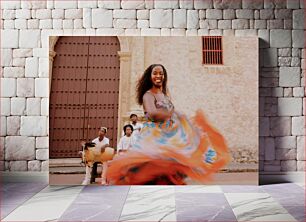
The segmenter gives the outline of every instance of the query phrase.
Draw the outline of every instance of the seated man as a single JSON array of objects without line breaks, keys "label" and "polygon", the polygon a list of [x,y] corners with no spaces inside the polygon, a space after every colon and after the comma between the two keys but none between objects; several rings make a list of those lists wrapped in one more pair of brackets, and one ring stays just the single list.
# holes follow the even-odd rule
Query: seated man
[{"label": "seated man", "polygon": [[[95,146],[98,152],[102,153],[105,151],[105,148],[109,147],[109,139],[105,136],[107,132],[107,128],[105,127],[101,127],[98,133],[98,137],[91,141],[97,146]],[[97,166],[98,162],[94,162],[92,170],[89,166],[86,165],[86,173],[84,181],[83,181],[82,185],[86,185],[90,183],[90,182],[94,182],[93,172],[94,174],[97,170]],[[107,161],[106,161],[102,163],[102,172],[101,176],[102,180],[102,185],[106,185],[106,176],[107,170],[108,164],[107,166]]]},{"label": "seated man", "polygon": [[133,136],[133,129],[132,125],[128,124],[129,125],[125,125],[123,129],[124,133],[124,136],[120,138],[120,140],[117,147],[117,152],[119,155],[123,153],[128,151],[133,145],[135,142],[135,136]]}]

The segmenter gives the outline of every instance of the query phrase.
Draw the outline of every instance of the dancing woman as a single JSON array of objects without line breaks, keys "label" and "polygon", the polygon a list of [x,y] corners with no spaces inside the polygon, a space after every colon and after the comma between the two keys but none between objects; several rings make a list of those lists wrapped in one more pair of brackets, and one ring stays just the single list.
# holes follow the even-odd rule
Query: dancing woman
[{"label": "dancing woman", "polygon": [[137,100],[139,105],[143,105],[146,121],[135,145],[128,152],[123,155],[116,157],[110,164],[107,177],[111,184],[122,185],[142,185],[146,184],[167,185],[181,185],[186,184],[187,178],[200,182],[205,182],[211,179],[210,176],[216,172],[228,162],[230,158],[228,149],[223,136],[208,123],[201,111],[197,111],[191,122],[188,118],[174,110],[174,106],[170,99],[167,88],[167,83],[168,79],[167,72],[164,66],[160,64],[152,64],[147,68],[137,84]]}]

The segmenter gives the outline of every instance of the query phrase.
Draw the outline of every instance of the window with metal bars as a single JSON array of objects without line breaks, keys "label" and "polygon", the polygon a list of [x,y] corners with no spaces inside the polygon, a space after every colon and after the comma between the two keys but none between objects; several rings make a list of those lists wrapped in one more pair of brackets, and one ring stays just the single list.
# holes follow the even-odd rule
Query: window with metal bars
[{"label": "window with metal bars", "polygon": [[223,57],[222,40],[222,36],[203,36],[202,39],[202,53],[203,61],[202,63],[206,65],[223,65]]}]

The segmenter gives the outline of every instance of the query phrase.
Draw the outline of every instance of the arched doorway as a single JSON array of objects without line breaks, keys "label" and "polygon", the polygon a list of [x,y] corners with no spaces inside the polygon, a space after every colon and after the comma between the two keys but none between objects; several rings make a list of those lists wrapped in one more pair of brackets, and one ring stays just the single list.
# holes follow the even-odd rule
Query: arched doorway
[{"label": "arched doorway", "polygon": [[97,136],[98,129],[102,126],[106,126],[108,130],[107,136],[110,140],[110,145],[115,147],[117,139],[118,107],[119,95],[120,63],[118,53],[120,50],[120,45],[117,37],[108,36],[94,37],[80,37],[60,37],[55,46],[56,57],[54,59],[52,71],[52,80],[50,96],[50,158],[66,158],[79,157],[80,143],[81,140],[91,140]]}]

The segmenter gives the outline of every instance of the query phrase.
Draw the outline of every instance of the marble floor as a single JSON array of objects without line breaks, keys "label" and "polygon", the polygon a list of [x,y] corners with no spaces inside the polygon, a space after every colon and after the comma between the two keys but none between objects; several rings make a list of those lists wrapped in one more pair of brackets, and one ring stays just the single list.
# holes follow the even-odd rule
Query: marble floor
[{"label": "marble floor", "polygon": [[203,185],[189,186],[99,186],[95,185],[85,186],[52,186],[42,183],[20,183],[6,182],[1,185],[1,221],[108,221],[196,221],[227,221],[231,222],[238,221],[305,221],[305,185],[300,183],[289,183],[254,186],[222,185],[207,186]]}]

